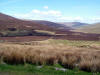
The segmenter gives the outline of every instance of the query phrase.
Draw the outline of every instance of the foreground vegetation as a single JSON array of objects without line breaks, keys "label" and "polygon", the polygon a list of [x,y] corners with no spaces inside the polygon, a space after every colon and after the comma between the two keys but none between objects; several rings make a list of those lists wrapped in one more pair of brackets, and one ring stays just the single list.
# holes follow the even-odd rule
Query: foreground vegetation
[{"label": "foreground vegetation", "polygon": [[[27,67],[25,66],[21,66],[26,64],[32,64],[30,67],[33,69],[31,73],[39,71],[37,72],[41,74],[38,75],[64,75],[67,73],[65,72],[63,72],[63,74],[58,71],[55,71],[52,69],[53,65],[58,64],[64,68],[71,69],[75,69],[75,68],[86,71],[95,73],[100,72],[100,42],[98,41],[77,41],[59,40],[54,40],[51,39],[43,41],[23,42],[19,42],[11,43],[13,42],[0,43],[0,63],[3,64],[7,64],[5,65],[0,65],[0,71],[4,70],[2,71],[10,70],[14,71],[13,67],[14,68],[15,67],[15,71],[19,70],[17,69],[16,68],[19,68],[22,73],[23,71],[23,68]],[[42,71],[35,70],[34,69],[35,66],[31,66],[33,65],[51,65],[50,68],[46,69],[44,68],[40,70]],[[92,73],[83,72],[79,72],[79,75],[91,75]],[[70,75],[74,75],[74,70],[69,70],[68,72]],[[23,64],[19,66],[11,66],[11,65],[17,65],[19,64]],[[29,69],[27,68],[28,69],[24,69],[26,71]],[[10,65],[7,65],[8,64],[12,64]],[[52,74],[49,74],[50,73]]]},{"label": "foreground vegetation", "polygon": [[59,65],[47,66],[45,65],[41,68],[39,70],[39,67],[38,69],[36,65],[32,65],[28,64],[24,65],[10,65],[4,64],[6,65],[0,65],[0,75],[94,75],[92,74],[96,75],[100,75],[100,73],[92,73],[81,71],[80,71],[77,69],[69,70],[68,68],[65,72],[63,71],[58,71],[54,69],[54,67],[58,67],[61,68],[61,66]]}]

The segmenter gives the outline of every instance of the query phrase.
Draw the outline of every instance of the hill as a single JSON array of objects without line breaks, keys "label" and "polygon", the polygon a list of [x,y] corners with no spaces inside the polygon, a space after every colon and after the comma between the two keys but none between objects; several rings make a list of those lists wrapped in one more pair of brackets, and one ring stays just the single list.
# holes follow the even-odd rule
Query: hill
[{"label": "hill", "polygon": [[[0,13],[0,30],[8,29],[9,28],[14,27],[18,29],[39,29],[46,30],[50,30],[53,29],[47,26],[41,25],[43,24],[38,24],[34,22],[30,21],[27,21],[15,18],[11,16],[10,16]],[[45,27],[45,28],[44,29],[44,27]]]},{"label": "hill", "polygon": [[8,40],[15,41],[24,41],[28,40],[26,41],[38,40],[42,40],[51,38],[54,39],[60,39],[75,40],[99,40],[100,35],[94,34],[88,34],[80,32],[75,32],[70,30],[70,27],[62,25],[62,24],[55,23],[46,21],[40,21],[34,20],[36,21],[31,20],[27,21],[29,20],[23,20],[12,17],[4,14],[0,13],[0,40],[5,40],[10,41]]},{"label": "hill", "polygon": [[77,27],[75,31],[83,32],[88,33],[93,33],[100,34],[100,23],[95,23],[97,24],[93,24],[91,25],[85,26],[78,28]]},{"label": "hill", "polygon": [[78,28],[82,26],[89,25],[87,23],[75,22],[63,22],[59,23],[62,24],[66,26],[68,26],[72,28]]},{"label": "hill", "polygon": [[63,24],[53,22],[41,20],[34,20],[33,22],[40,24],[46,25],[52,27],[59,29],[65,29],[70,30],[72,28]]},{"label": "hill", "polygon": [[23,20],[15,18],[11,16],[10,16],[0,13],[0,36],[20,36],[35,35],[52,35],[52,33],[59,33],[61,30],[61,32],[65,29],[69,29],[69,28],[62,26],[64,25],[53,23],[54,22],[44,21],[35,21],[29,20],[31,21],[25,20]]}]

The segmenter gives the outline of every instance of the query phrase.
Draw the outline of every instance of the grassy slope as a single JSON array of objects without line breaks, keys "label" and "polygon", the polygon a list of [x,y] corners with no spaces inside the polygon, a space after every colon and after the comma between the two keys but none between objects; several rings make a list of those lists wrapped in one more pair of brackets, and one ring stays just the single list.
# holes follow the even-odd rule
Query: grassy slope
[{"label": "grassy slope", "polygon": [[100,23],[96,23],[98,24],[94,24],[89,26],[84,26],[77,29],[74,31],[79,31],[89,33],[100,33]]}]

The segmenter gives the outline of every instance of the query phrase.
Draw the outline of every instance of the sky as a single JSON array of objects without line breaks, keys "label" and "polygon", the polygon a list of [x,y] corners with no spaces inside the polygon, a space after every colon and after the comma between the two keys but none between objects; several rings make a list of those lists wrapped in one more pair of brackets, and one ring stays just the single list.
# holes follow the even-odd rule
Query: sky
[{"label": "sky", "polygon": [[13,16],[17,18],[23,19],[36,20],[44,20],[56,22],[78,22],[93,23],[100,22],[100,0],[0,0],[0,12],[5,14]]}]

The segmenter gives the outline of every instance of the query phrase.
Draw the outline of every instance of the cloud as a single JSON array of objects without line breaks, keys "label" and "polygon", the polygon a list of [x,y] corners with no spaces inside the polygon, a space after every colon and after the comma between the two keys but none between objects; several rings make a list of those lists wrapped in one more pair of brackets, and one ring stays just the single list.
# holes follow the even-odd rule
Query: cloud
[{"label": "cloud", "polygon": [[38,14],[39,13],[40,15],[40,11],[36,9],[35,9],[31,11],[33,12],[31,13],[35,13]]},{"label": "cloud", "polygon": [[16,14],[12,15],[18,18],[25,19],[39,20],[46,20],[50,21],[63,22],[71,22],[75,21],[76,22],[77,21],[82,22],[91,23],[100,22],[100,18],[99,17],[85,18],[84,18],[80,16],[73,17],[71,16],[64,16],[62,12],[57,10],[42,10],[34,9],[28,13],[24,14]]},{"label": "cloud", "polygon": [[94,20],[92,21],[100,22],[100,17],[95,17],[91,19]]},{"label": "cloud", "polygon": [[12,16],[18,17],[16,18],[27,19],[40,20],[45,20],[56,21],[61,15],[62,17],[62,13],[60,11],[54,10],[46,10],[42,11],[35,9],[29,12],[30,13],[22,14],[15,14]]},{"label": "cloud", "polygon": [[49,7],[48,6],[44,6],[44,9],[48,9]]},{"label": "cloud", "polygon": [[46,11],[42,11],[34,9],[33,11],[32,9],[32,14],[42,15],[46,15],[50,16],[48,15],[53,16],[60,16],[61,14],[61,12],[60,11],[50,10]]},{"label": "cloud", "polygon": [[59,17],[60,20],[67,21],[80,21],[85,20],[83,18],[79,16],[75,17],[67,16],[63,16]]}]

